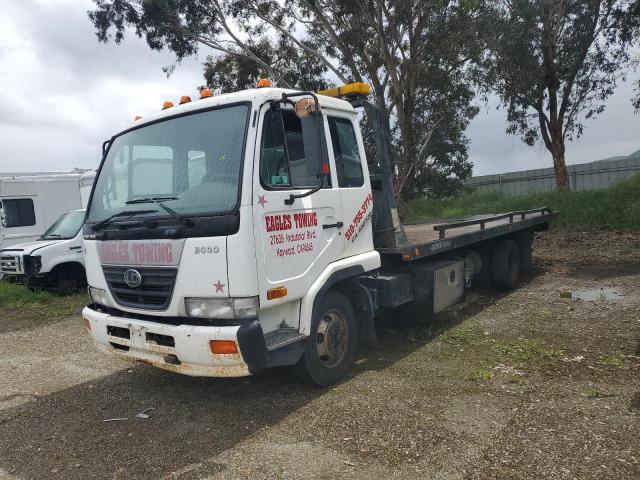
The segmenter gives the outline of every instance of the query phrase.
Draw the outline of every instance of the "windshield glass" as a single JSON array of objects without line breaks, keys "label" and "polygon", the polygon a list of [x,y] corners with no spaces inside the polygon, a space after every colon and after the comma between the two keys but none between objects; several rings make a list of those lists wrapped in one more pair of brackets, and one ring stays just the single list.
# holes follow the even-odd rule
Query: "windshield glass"
[{"label": "windshield glass", "polygon": [[85,213],[84,211],[75,211],[66,213],[59,217],[54,224],[49,227],[46,232],[42,235],[42,239],[46,240],[63,239],[70,239],[76,236],[83,224]]},{"label": "windshield glass", "polygon": [[156,198],[181,216],[214,215],[233,211],[238,201],[243,149],[248,111],[248,105],[236,105],[170,119],[133,130],[117,137],[111,146],[97,180],[87,219],[92,224],[124,211],[146,210],[145,218],[168,215],[165,209],[159,208],[156,213],[149,214],[150,202],[143,199]]}]

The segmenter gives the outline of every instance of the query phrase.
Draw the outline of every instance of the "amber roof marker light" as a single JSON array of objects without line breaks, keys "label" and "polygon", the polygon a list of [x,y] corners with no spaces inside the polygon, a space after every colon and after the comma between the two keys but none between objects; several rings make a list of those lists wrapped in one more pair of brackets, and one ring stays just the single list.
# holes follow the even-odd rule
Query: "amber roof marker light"
[{"label": "amber roof marker light", "polygon": [[212,97],[213,95],[212,91],[208,88],[202,88],[200,91],[200,99]]},{"label": "amber roof marker light", "polygon": [[181,105],[186,103],[190,103],[192,101],[190,96],[186,95],[182,95],[184,96],[181,96],[179,103]]},{"label": "amber roof marker light", "polygon": [[332,97],[336,98],[355,95],[360,95],[367,96],[371,94],[371,88],[369,84],[360,82],[348,84],[342,86],[330,89],[324,90],[318,92],[320,95]]},{"label": "amber roof marker light", "polygon": [[272,85],[271,81],[270,80],[266,78],[263,78],[258,81],[257,86],[258,88],[262,88],[271,87]]},{"label": "amber roof marker light", "polygon": [[173,102],[169,101],[165,101],[163,104],[162,110],[163,110],[174,107],[174,106]]}]

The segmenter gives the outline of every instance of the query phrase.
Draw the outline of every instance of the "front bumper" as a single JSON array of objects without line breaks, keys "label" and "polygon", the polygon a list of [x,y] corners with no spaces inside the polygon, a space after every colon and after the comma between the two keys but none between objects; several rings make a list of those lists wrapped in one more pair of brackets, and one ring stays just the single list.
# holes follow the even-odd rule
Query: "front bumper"
[{"label": "front bumper", "polygon": [[[121,317],[95,310],[91,305],[82,310],[83,318],[89,322],[91,335],[101,350],[121,358],[144,362],[166,370],[192,376],[227,377],[240,377],[254,374],[268,366],[269,359],[262,329],[256,320],[242,325],[215,326],[172,325],[137,319]],[[237,342],[239,354],[215,355],[210,351],[209,340],[231,340]]]}]

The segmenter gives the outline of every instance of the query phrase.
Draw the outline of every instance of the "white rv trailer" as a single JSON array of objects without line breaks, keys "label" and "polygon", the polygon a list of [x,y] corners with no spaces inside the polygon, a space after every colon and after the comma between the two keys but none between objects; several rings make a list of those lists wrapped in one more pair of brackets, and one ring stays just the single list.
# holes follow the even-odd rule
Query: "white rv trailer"
[{"label": "white rv trailer", "polygon": [[91,171],[85,173],[70,173],[22,176],[0,177],[0,249],[18,244],[36,240],[64,213],[86,207],[95,172]]}]

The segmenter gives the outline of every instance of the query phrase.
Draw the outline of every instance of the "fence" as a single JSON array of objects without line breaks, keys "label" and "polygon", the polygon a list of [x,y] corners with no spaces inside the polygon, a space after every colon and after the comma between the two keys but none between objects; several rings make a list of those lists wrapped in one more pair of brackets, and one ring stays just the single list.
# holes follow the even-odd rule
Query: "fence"
[{"label": "fence", "polygon": [[[571,191],[592,190],[606,188],[624,179],[640,173],[640,155],[634,153],[634,156],[608,160],[595,161],[590,163],[571,165],[567,166]],[[553,168],[546,168],[501,174],[480,176],[471,178],[464,183],[468,186],[474,187],[480,191],[499,191],[510,194],[518,194],[526,192],[543,192],[555,190],[555,178]]]}]

